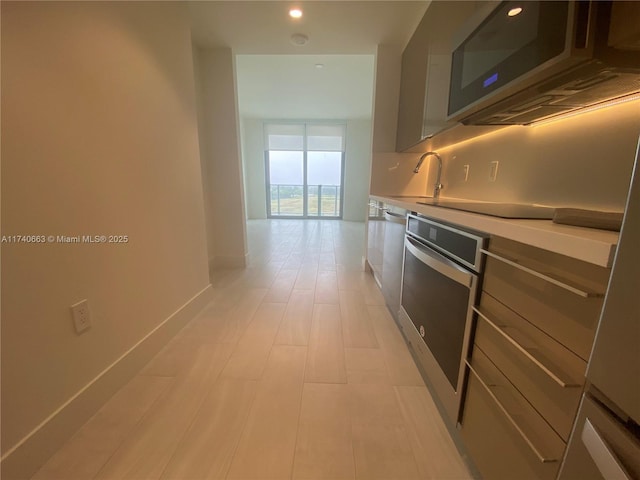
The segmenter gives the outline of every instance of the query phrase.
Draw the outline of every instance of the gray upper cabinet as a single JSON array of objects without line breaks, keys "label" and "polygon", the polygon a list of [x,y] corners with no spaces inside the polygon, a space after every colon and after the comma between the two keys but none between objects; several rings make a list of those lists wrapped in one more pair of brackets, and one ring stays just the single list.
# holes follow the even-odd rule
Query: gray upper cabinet
[{"label": "gray upper cabinet", "polygon": [[471,17],[478,2],[472,1],[440,1],[431,3],[403,53],[402,60],[396,147],[396,151],[404,151],[450,125],[446,122],[451,62],[452,42],[453,37],[464,21]]},{"label": "gray upper cabinet", "polygon": [[425,90],[427,65],[429,32],[428,32],[431,9],[435,6],[432,2],[406,47],[402,56],[398,119],[396,141],[396,151],[403,151],[421,140],[422,123],[425,98]]}]

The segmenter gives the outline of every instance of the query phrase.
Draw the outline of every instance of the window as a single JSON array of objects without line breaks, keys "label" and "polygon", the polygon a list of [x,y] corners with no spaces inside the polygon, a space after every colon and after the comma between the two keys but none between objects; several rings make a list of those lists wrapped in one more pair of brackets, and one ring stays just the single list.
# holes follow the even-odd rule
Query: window
[{"label": "window", "polygon": [[345,124],[303,123],[270,123],[265,125],[265,153],[267,196],[267,211],[269,217],[330,218],[342,218],[342,213],[345,131]]}]

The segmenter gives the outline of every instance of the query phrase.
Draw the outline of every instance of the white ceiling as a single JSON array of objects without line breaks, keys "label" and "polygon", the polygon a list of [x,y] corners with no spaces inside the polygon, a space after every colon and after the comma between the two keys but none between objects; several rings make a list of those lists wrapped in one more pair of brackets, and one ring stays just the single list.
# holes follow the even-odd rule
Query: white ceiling
[{"label": "white ceiling", "polygon": [[[374,60],[373,55],[237,55],[236,60],[239,110],[242,117],[278,119],[342,119],[367,118],[371,116]],[[318,63],[325,65],[322,69],[315,68]]]},{"label": "white ceiling", "polygon": [[[401,51],[409,40],[430,2],[426,1],[354,1],[336,0],[314,1],[254,1],[237,0],[233,1],[190,1],[189,6],[193,42],[201,48],[230,47],[236,56],[239,107],[241,116],[274,119],[340,119],[367,118],[371,116],[374,70],[374,55],[378,44],[396,46]],[[305,46],[296,46],[291,43],[290,36],[299,32],[310,38]],[[296,20],[288,17],[288,10],[295,5],[303,10],[303,18]],[[317,63],[325,64],[323,69],[314,68]]]},{"label": "white ceiling", "polygon": [[[190,1],[189,6],[193,41],[199,46],[210,47],[230,47],[237,54],[373,54],[377,44],[394,45],[404,48],[427,8],[429,1],[348,1],[341,0],[309,1],[252,1],[237,0],[233,1]],[[309,36],[309,42],[303,47],[291,45],[290,38],[295,32]],[[288,9],[298,5],[303,11],[303,17],[297,20],[288,17]]]}]

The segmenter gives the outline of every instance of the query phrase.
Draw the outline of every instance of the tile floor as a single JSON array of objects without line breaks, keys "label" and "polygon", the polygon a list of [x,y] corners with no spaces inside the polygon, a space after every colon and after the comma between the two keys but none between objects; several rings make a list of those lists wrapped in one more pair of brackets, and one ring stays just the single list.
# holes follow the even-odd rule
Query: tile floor
[{"label": "tile floor", "polygon": [[452,441],[370,274],[363,272],[364,224],[324,220],[249,221],[248,232],[251,260],[247,269],[214,271],[211,278],[216,297],[200,315],[185,327],[131,382],[124,387],[60,449],[33,478],[38,479],[180,479],[328,479],[464,479],[471,478]]}]

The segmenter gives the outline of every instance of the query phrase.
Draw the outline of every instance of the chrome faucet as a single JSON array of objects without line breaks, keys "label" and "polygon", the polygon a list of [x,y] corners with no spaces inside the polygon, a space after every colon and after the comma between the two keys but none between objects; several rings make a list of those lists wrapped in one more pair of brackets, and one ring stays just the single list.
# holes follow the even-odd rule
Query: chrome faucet
[{"label": "chrome faucet", "polygon": [[433,151],[430,151],[423,154],[420,158],[415,168],[414,169],[414,173],[418,173],[422,164],[426,157],[431,156],[435,156],[438,160],[438,169],[436,181],[434,187],[433,198],[435,199],[439,198],[440,192],[443,187],[441,183],[442,163],[442,159],[438,153]]}]

